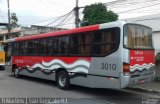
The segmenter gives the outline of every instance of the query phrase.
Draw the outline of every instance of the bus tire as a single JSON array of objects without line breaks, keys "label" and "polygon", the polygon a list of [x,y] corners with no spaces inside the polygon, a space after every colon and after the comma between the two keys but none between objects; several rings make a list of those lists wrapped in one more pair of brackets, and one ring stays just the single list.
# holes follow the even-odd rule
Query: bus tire
[{"label": "bus tire", "polygon": [[2,66],[0,66],[0,70],[2,70],[2,71],[6,69]]},{"label": "bus tire", "polygon": [[14,71],[14,75],[16,78],[20,77],[19,72],[19,71],[18,67],[15,67]]},{"label": "bus tire", "polygon": [[64,70],[62,70],[58,72],[57,75],[57,84],[59,88],[65,90],[69,89],[70,83],[69,77],[68,73]]}]

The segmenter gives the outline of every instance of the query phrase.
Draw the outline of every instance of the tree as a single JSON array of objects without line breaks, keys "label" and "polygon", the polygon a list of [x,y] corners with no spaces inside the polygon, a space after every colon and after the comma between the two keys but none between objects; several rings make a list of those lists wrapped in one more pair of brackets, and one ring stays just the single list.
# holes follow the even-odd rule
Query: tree
[{"label": "tree", "polygon": [[14,13],[11,13],[11,17],[10,21],[11,23],[10,27],[11,29],[19,26],[17,23],[18,22],[18,18],[16,14],[17,13],[12,12]]},{"label": "tree", "polygon": [[108,11],[105,5],[101,3],[96,4],[98,3],[94,4],[92,4],[88,6],[87,5],[83,11],[83,15],[84,13],[83,19],[81,25],[81,26],[85,26],[97,24],[110,22],[118,20],[118,15],[112,11],[110,10]]}]

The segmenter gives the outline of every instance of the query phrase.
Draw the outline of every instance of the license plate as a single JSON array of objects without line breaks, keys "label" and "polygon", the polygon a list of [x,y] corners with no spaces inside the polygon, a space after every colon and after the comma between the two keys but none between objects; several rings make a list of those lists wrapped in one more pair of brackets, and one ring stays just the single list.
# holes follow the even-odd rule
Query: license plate
[{"label": "license plate", "polygon": [[145,80],[140,80],[139,83],[141,84],[145,82]]}]

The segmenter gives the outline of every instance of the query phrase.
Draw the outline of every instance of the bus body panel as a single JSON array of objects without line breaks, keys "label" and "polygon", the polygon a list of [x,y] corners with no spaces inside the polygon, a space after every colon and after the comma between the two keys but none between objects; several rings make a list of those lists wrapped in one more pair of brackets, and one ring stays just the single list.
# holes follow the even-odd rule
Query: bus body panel
[{"label": "bus body panel", "polygon": [[121,72],[122,62],[120,61],[121,59],[120,60],[120,55],[119,55],[121,51],[119,50],[115,51],[117,52],[112,53],[112,54],[105,57],[100,57],[98,58],[94,57],[91,64],[91,73],[93,80],[93,87],[98,88],[120,88],[120,78],[119,73]]},{"label": "bus body panel", "polygon": [[92,58],[91,67],[91,69],[93,69],[91,73],[92,74],[101,76],[105,76],[112,77],[110,76],[115,77],[119,77],[119,74],[121,67],[122,62],[120,62],[119,53],[119,51],[117,51],[115,52],[110,55],[103,57],[96,57]]},{"label": "bus body panel", "polygon": [[116,89],[120,89],[120,81],[119,77],[113,78],[115,77],[111,77],[97,76],[91,76],[93,80],[93,88],[107,88]]}]

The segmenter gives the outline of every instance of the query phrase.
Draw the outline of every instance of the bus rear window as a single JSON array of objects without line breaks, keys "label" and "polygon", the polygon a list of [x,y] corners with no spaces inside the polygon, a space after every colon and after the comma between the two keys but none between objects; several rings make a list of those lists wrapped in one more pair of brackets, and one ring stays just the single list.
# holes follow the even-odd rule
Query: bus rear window
[{"label": "bus rear window", "polygon": [[145,26],[133,24],[128,24],[124,26],[124,45],[126,48],[137,49],[151,49],[152,47],[152,29]]}]

